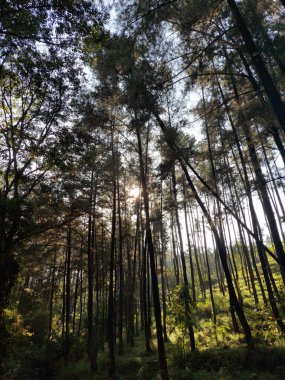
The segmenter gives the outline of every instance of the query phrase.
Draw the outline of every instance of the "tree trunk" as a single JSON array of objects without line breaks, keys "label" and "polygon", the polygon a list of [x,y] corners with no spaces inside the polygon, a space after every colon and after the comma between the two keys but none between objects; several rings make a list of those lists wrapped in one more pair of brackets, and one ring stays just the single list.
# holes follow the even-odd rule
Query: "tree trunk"
[{"label": "tree trunk", "polygon": [[281,126],[285,133],[285,107],[281,98],[280,94],[275,85],[265,65],[262,57],[252,37],[240,12],[235,0],[226,0],[230,8],[244,42],[248,52],[255,67],[272,107]]},{"label": "tree trunk", "polygon": [[174,206],[177,226],[180,245],[180,253],[182,265],[182,270],[184,285],[184,301],[186,324],[187,329],[189,333],[191,352],[195,351],[195,339],[192,320],[191,317],[191,309],[190,307],[192,303],[191,297],[190,297],[186,264],[184,253],[183,242],[180,223],[178,211],[176,182],[175,166],[172,171],[172,180],[174,200]]},{"label": "tree trunk", "polygon": [[67,249],[66,258],[66,279],[65,290],[66,288],[65,295],[65,348],[64,353],[65,365],[67,365],[69,360],[70,344],[70,288],[71,266],[71,228],[69,224],[67,232],[67,244],[66,251]]},{"label": "tree trunk", "polygon": [[52,328],[53,310],[53,302],[54,294],[55,280],[56,264],[57,254],[56,249],[54,253],[53,267],[52,271],[51,288],[50,300],[49,309],[49,328],[48,339],[50,339],[52,332]]},{"label": "tree trunk", "polygon": [[[183,204],[184,210],[184,218],[185,222],[187,239],[189,256],[190,265],[191,277],[191,283],[192,293],[193,303],[195,306],[197,301],[196,298],[196,291],[195,282],[194,269],[192,253],[190,238],[189,232],[189,228],[187,214],[187,210],[185,198],[185,193],[184,196],[184,200]],[[185,187],[185,184],[182,185]]]},{"label": "tree trunk", "polygon": [[123,272],[123,244],[122,227],[121,206],[120,195],[119,182],[117,179],[117,193],[118,211],[119,243],[119,258],[118,256],[119,264],[119,310],[118,327],[119,349],[119,354],[123,354],[123,283],[124,279]]},{"label": "tree trunk", "polygon": [[252,337],[250,328],[240,305],[237,298],[228,266],[227,259],[227,251],[223,241],[220,237],[214,223],[211,218],[205,206],[200,198],[192,181],[190,177],[186,166],[184,160],[181,156],[181,154],[177,152],[176,148],[173,144],[173,141],[169,140],[164,123],[159,116],[157,112],[154,111],[154,115],[156,118],[164,134],[167,143],[171,150],[173,151],[177,158],[185,175],[190,188],[210,226],[214,235],[218,251],[220,255],[221,261],[225,274],[227,282],[229,295],[231,304],[234,307],[244,332],[246,341],[248,345],[252,345]]},{"label": "tree trunk", "polygon": [[157,279],[155,263],[155,255],[153,243],[150,223],[149,210],[149,199],[145,169],[143,159],[141,139],[140,132],[140,127],[137,123],[136,128],[140,166],[140,176],[142,187],[146,222],[146,239],[148,252],[150,263],[152,286],[154,309],[156,325],[156,333],[157,337],[158,349],[160,368],[161,380],[169,380],[165,351],[161,319],[161,312],[159,296],[158,280]]},{"label": "tree trunk", "polygon": [[115,347],[114,324],[114,280],[113,275],[114,277],[115,246],[116,224],[116,180],[114,143],[114,133],[112,129],[112,149],[114,169],[113,176],[113,195],[112,218],[111,243],[110,259],[109,266],[109,284],[108,307],[108,312],[107,331],[109,350],[109,376],[110,380],[115,379],[116,367],[114,345]]},{"label": "tree trunk", "polygon": [[97,353],[94,340],[94,325],[93,318],[94,320],[93,311],[93,290],[94,258],[94,238],[95,230],[94,211],[96,199],[96,184],[94,190],[94,174],[92,170],[91,180],[89,208],[88,225],[88,240],[87,244],[88,272],[88,299],[87,303],[88,335],[88,342],[87,346],[88,350],[88,355],[90,366],[91,373],[95,373],[97,369]]},{"label": "tree trunk", "polygon": [[213,293],[212,283],[211,276],[209,261],[208,257],[207,246],[207,241],[206,237],[205,228],[204,217],[202,220],[203,228],[204,244],[205,256],[207,269],[207,273],[209,286],[211,303],[212,305],[213,317],[213,321],[216,326],[216,310],[214,298]]}]

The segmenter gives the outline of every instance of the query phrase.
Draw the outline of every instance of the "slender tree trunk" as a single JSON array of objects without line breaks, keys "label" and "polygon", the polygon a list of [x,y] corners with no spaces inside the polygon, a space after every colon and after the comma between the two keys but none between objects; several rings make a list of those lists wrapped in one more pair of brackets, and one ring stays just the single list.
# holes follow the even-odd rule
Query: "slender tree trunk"
[{"label": "slender tree trunk", "polygon": [[262,84],[265,90],[272,107],[281,126],[285,133],[285,107],[281,98],[280,94],[275,85],[265,65],[262,57],[252,37],[240,12],[235,0],[226,0],[230,8],[246,47],[249,54],[258,74]]},{"label": "slender tree trunk", "polygon": [[189,207],[192,224],[190,223],[190,229],[192,229],[192,233],[194,245],[193,248],[196,264],[198,276],[201,292],[202,298],[204,299],[206,298],[206,294],[204,284],[201,268],[199,260],[197,247],[196,240],[195,225],[194,216],[190,207]]},{"label": "slender tree trunk", "polygon": [[184,253],[183,242],[180,223],[178,211],[177,197],[176,180],[175,169],[174,167],[172,173],[173,195],[174,195],[175,213],[177,226],[180,245],[180,253],[182,265],[182,270],[184,285],[184,297],[186,325],[187,329],[189,333],[191,350],[192,352],[195,351],[195,339],[193,325],[191,317],[191,307],[192,301],[189,293],[189,289],[187,271],[185,257]]},{"label": "slender tree trunk", "polygon": [[87,349],[90,366],[91,373],[95,373],[97,369],[97,353],[94,340],[94,325],[93,318],[94,320],[93,309],[93,291],[94,259],[94,236],[95,232],[94,221],[94,210],[96,199],[96,187],[94,190],[94,174],[92,170],[91,180],[90,193],[90,200],[89,207],[90,207],[88,219],[88,244],[87,248],[88,268],[88,299],[87,303],[88,305],[87,309],[88,327],[88,338]]},{"label": "slender tree trunk", "polygon": [[[261,198],[264,211],[268,221],[273,241],[274,241],[284,284],[285,282],[285,254],[279,234],[274,214],[268,195],[266,188],[265,181],[258,159],[255,147],[251,135],[250,131],[242,112],[240,109],[240,116],[242,120],[242,125],[246,140],[249,153],[256,177],[256,182]],[[247,172],[246,166],[240,146],[240,144],[235,127],[221,87],[218,82],[220,91],[232,128],[239,153],[245,177],[246,190],[252,215],[255,214]],[[239,98],[233,77],[232,78],[232,82],[236,96],[237,103],[240,104]],[[253,215],[253,221],[254,233],[257,234],[256,216]]]},{"label": "slender tree trunk", "polygon": [[[134,253],[133,264],[131,280],[130,289],[129,320],[129,341],[131,346],[133,347],[134,345],[134,334],[135,330],[134,321],[134,295],[137,282],[136,283],[137,269],[137,253],[139,242],[139,221],[140,217],[139,212],[139,202],[137,199],[136,206],[136,212],[137,216],[136,225],[135,237],[134,248]],[[136,326],[137,324],[137,307],[135,307],[136,313]]]},{"label": "slender tree trunk", "polygon": [[285,254],[279,233],[274,213],[268,194],[265,183],[265,179],[262,172],[258,159],[254,144],[252,140],[249,128],[246,124],[243,124],[243,129],[245,134],[249,152],[255,173],[256,177],[256,183],[261,196],[263,208],[269,224],[271,235],[275,245],[276,251],[279,261],[283,282],[285,285]]},{"label": "slender tree trunk", "polygon": [[166,290],[165,277],[166,275],[164,271],[165,265],[165,249],[163,227],[163,196],[162,198],[163,191],[162,186],[162,182],[161,180],[160,193],[161,191],[160,198],[160,208],[161,220],[159,221],[160,225],[160,248],[161,246],[160,252],[161,254],[160,259],[161,279],[162,297],[163,319],[163,329],[164,341],[168,343],[167,328],[167,317],[166,296]]},{"label": "slender tree trunk", "polygon": [[252,339],[251,330],[246,319],[235,292],[227,261],[227,251],[223,241],[220,237],[217,230],[215,225],[211,218],[211,217],[201,199],[198,194],[196,189],[191,179],[186,166],[184,160],[181,156],[176,150],[176,148],[173,143],[168,137],[166,129],[164,124],[157,112],[153,112],[164,134],[167,143],[171,150],[175,153],[178,160],[185,175],[190,188],[195,198],[208,222],[211,228],[214,235],[217,247],[225,274],[227,282],[230,301],[231,305],[233,305],[243,329],[245,336],[246,341],[248,345],[252,345]]},{"label": "slender tree trunk", "polygon": [[69,224],[67,232],[67,244],[66,251],[67,249],[66,259],[67,257],[66,264],[66,287],[65,300],[66,298],[65,305],[65,356],[64,354],[65,360],[65,365],[67,365],[69,360],[70,346],[70,289],[71,267],[71,228]]},{"label": "slender tree trunk", "polygon": [[124,282],[123,275],[123,244],[122,227],[121,206],[120,195],[119,182],[117,179],[117,184],[118,212],[119,244],[119,299],[119,310],[118,327],[119,349],[119,354],[123,354],[123,280]]},{"label": "slender tree trunk", "polygon": [[112,149],[114,170],[113,175],[113,195],[112,218],[111,245],[110,259],[109,268],[109,284],[108,307],[108,312],[107,331],[109,350],[109,376],[110,380],[115,379],[116,368],[115,357],[115,352],[114,348],[115,344],[114,327],[114,281],[115,257],[115,246],[116,224],[116,173],[114,145],[114,141],[113,130],[112,131]]},{"label": "slender tree trunk", "polygon": [[65,257],[64,264],[63,277],[62,296],[62,304],[61,319],[62,325],[61,334],[63,339],[64,339],[65,329],[65,322],[66,304],[66,277],[67,259],[67,249],[65,249]]},{"label": "slender tree trunk", "polygon": [[197,301],[196,296],[196,291],[195,282],[194,269],[192,253],[190,238],[189,232],[189,228],[187,214],[187,210],[185,198],[185,193],[184,195],[184,201],[183,205],[184,209],[184,217],[186,229],[186,233],[188,246],[189,258],[190,263],[191,279],[192,296],[193,300],[193,303],[195,306]]},{"label": "slender tree trunk", "polygon": [[[147,329],[149,336],[150,341],[151,341],[152,335],[152,302],[151,287],[151,283],[150,264],[149,255],[147,255],[146,258],[146,262],[147,268],[146,266],[147,273],[147,277],[146,275],[147,281],[147,315],[146,313],[147,319],[147,323],[148,327]],[[146,250],[147,248],[147,241],[146,243]],[[156,268],[157,268],[156,264],[155,267]]]},{"label": "slender tree trunk", "polygon": [[72,328],[72,332],[75,333],[76,316],[77,302],[78,295],[79,279],[79,268],[78,268],[76,273],[75,286],[74,294],[73,307],[73,311]]},{"label": "slender tree trunk", "polygon": [[[260,238],[256,241],[260,259],[266,284],[270,302],[272,310],[278,325],[284,334],[284,325],[280,317],[275,300],[273,294],[269,277],[269,273],[268,271],[269,265],[267,261],[265,256],[263,247],[260,242],[261,236],[260,234]],[[225,102],[224,103],[229,116],[232,127],[239,152],[240,157],[244,173],[246,187],[248,198],[252,219],[254,233],[258,236],[260,227],[257,218],[253,204],[246,167],[242,152],[241,152],[239,140],[238,139],[236,130],[233,123],[227,106]],[[251,140],[250,133],[247,125],[243,123],[243,126],[247,141],[248,147],[253,164],[255,167],[255,173],[261,186],[261,184],[266,182],[262,178],[262,173],[257,160],[257,155],[253,144]],[[220,89],[221,94],[224,100],[223,94],[221,88]],[[265,191],[263,188],[260,192],[263,192],[263,197]],[[238,96],[237,99],[238,102]],[[266,193],[265,196],[266,199]]]},{"label": "slender tree trunk", "polygon": [[207,240],[205,231],[205,227],[204,218],[202,220],[203,227],[204,245],[205,255],[207,270],[208,281],[209,285],[210,297],[212,306],[213,316],[213,321],[216,326],[216,310],[214,298],[213,293],[212,281],[211,276],[209,261],[208,257],[207,246]]},{"label": "slender tree trunk", "polygon": [[52,333],[52,329],[53,311],[53,300],[54,296],[55,278],[56,266],[57,254],[56,249],[54,253],[53,267],[52,271],[51,288],[50,300],[49,309],[49,328],[48,339],[50,339]]},{"label": "slender tree trunk", "polygon": [[[267,105],[263,96],[260,88],[252,73],[251,69],[244,55],[241,51],[242,50],[238,49],[238,52],[246,71],[253,88],[256,92],[260,101],[261,105],[263,106],[265,110],[267,109]],[[280,128],[279,128],[275,125],[276,121],[278,124],[277,120],[273,122],[271,120],[268,126],[268,130],[272,135],[274,139],[276,145],[281,155],[284,164],[285,166],[285,148],[282,141],[280,137]],[[228,56],[225,49],[224,48],[225,55],[228,59]],[[231,63],[229,59],[230,66],[231,68]]]},{"label": "slender tree trunk", "polygon": [[156,325],[156,331],[159,357],[161,380],[169,380],[165,350],[163,337],[163,333],[161,319],[161,312],[159,296],[158,280],[157,279],[155,263],[155,255],[152,237],[149,214],[149,199],[145,169],[143,160],[141,139],[139,125],[136,125],[136,130],[138,145],[139,156],[140,166],[140,175],[142,187],[146,222],[146,237],[148,253],[150,261],[150,265],[152,285],[153,300],[154,304],[154,309]]},{"label": "slender tree trunk", "polygon": [[177,255],[176,250],[176,244],[174,230],[174,221],[173,214],[171,211],[171,238],[172,246],[173,262],[175,277],[176,281],[176,285],[178,285],[180,282],[180,275],[179,264]]},{"label": "slender tree trunk", "polygon": [[145,342],[146,348],[146,352],[151,352],[150,337],[151,333],[150,332],[150,328],[148,315],[148,311],[147,290],[147,250],[147,242],[145,237],[145,241],[143,246],[142,259],[142,282],[143,308],[144,324]]},{"label": "slender tree trunk", "polygon": [[80,255],[80,285],[79,304],[79,317],[77,334],[78,338],[80,337],[81,329],[82,318],[83,308],[83,270],[82,266],[83,258],[83,248],[81,244]]}]

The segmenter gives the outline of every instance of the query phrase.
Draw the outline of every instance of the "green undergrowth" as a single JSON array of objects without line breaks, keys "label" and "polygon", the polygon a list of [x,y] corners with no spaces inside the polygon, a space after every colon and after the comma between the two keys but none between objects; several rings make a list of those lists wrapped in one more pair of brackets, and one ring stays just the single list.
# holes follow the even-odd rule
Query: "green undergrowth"
[{"label": "green undergrowth", "polygon": [[[116,355],[117,379],[128,380],[134,379],[143,380],[147,380],[159,378],[157,377],[159,368],[157,353],[155,348],[149,353],[144,350],[144,341],[142,337],[136,338],[134,347],[126,346],[122,355]],[[106,348],[106,351],[98,355],[98,368],[95,376],[90,376],[89,363],[85,360],[81,360],[76,362],[72,362],[66,367],[62,367],[61,372],[57,378],[59,380],[80,380],[84,379],[89,380],[109,380],[108,371],[108,353]]]},{"label": "green undergrowth", "polygon": [[[170,368],[176,369],[180,370],[181,377],[175,376],[172,379],[186,379],[185,372],[189,374],[188,379],[203,379],[285,379],[285,351],[284,347],[272,347],[257,345],[253,348],[242,347],[211,349],[189,353],[185,353],[175,350],[170,357]],[[184,375],[181,369],[184,368]]]},{"label": "green undergrowth", "polygon": [[[285,380],[285,348],[260,345],[256,345],[250,349],[244,346],[229,348],[221,348],[201,350],[193,353],[188,351],[180,345],[169,342],[166,345],[166,349],[169,371],[171,380],[233,380],[237,379],[246,380]],[[117,380],[160,380],[158,357],[155,347],[151,353],[144,352],[143,338],[137,338],[135,347],[126,347],[123,354],[116,356],[117,372]],[[99,353],[98,362],[98,369],[96,375],[92,376],[90,374],[88,362],[84,360],[70,363],[67,367],[63,367],[60,374],[55,379],[62,380],[108,380],[108,357],[107,352]]]},{"label": "green undergrowth", "polygon": [[[212,307],[208,288],[206,301],[198,292],[196,307],[191,310],[196,342],[197,352],[193,353],[189,352],[189,341],[185,321],[185,309],[183,297],[183,288],[176,286],[171,295],[171,303],[167,304],[167,328],[169,341],[166,345],[166,351],[169,370],[171,380],[217,380],[253,379],[264,380],[285,379],[285,351],[284,338],[279,332],[270,307],[263,304],[260,288],[257,287],[259,303],[255,305],[252,294],[239,271],[239,285],[243,298],[243,306],[246,317],[252,329],[254,348],[250,350],[246,347],[241,327],[239,333],[235,333],[229,311],[229,302],[227,294],[223,295],[216,283],[214,287],[215,304],[217,315],[216,325],[213,321]],[[109,380],[108,369],[108,350],[106,345],[105,352],[100,352],[98,356],[98,369],[95,376],[90,375],[89,365],[86,356],[86,334],[79,337],[70,334],[70,361],[68,366],[64,366],[64,340],[60,336],[60,330],[55,330],[51,340],[47,340],[48,315],[40,304],[32,308],[26,301],[28,311],[23,313],[23,317],[14,311],[7,310],[6,316],[9,321],[11,339],[9,351],[10,355],[6,360],[3,368],[6,374],[3,380],[17,379],[22,380]],[[135,340],[135,348],[125,345],[123,355],[116,353],[117,373],[117,380],[155,380],[160,379],[154,324],[153,329],[152,353],[145,353],[144,336],[143,331]],[[278,304],[281,316],[285,318],[285,293],[277,269],[274,275],[281,299]],[[54,320],[54,326],[61,326]]]}]

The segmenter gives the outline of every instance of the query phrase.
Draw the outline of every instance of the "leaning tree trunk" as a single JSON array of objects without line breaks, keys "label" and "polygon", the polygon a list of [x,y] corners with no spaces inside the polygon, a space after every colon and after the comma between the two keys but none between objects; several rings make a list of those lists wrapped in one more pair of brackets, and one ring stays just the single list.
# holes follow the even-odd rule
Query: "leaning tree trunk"
[{"label": "leaning tree trunk", "polygon": [[285,133],[285,107],[281,98],[281,96],[274,83],[266,67],[262,57],[253,39],[241,14],[235,0],[226,0],[230,8],[246,47],[249,54],[258,74],[272,107],[281,126]]},{"label": "leaning tree trunk", "polygon": [[230,273],[227,260],[227,251],[224,242],[220,237],[215,225],[209,213],[204,204],[199,196],[195,187],[191,179],[187,169],[186,164],[188,165],[188,161],[186,163],[180,152],[177,151],[176,147],[173,143],[168,137],[166,128],[162,120],[157,112],[153,110],[154,115],[156,119],[164,134],[167,143],[169,147],[173,152],[176,156],[186,177],[189,186],[196,200],[208,222],[212,230],[225,274],[227,282],[230,301],[230,303],[234,308],[236,312],[244,332],[246,341],[248,345],[252,345],[252,339],[251,330],[241,307],[238,300],[234,287]]}]

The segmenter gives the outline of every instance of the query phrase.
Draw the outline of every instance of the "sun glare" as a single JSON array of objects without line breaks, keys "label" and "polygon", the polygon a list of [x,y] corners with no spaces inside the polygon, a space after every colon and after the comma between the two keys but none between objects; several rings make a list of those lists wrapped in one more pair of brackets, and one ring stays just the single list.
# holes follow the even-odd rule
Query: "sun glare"
[{"label": "sun glare", "polygon": [[129,191],[129,196],[132,198],[137,198],[140,194],[140,188],[136,187],[132,187]]}]

